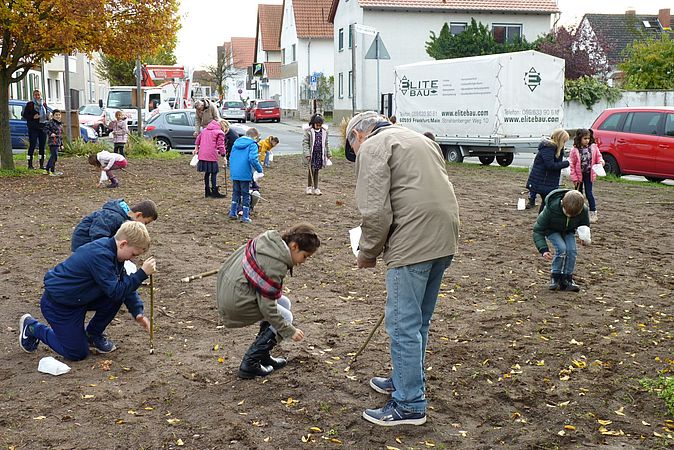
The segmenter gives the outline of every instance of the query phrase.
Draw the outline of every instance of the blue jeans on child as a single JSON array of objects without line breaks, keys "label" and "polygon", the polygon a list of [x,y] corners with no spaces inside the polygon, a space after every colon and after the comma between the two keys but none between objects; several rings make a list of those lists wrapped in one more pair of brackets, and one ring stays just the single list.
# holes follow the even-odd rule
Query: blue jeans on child
[{"label": "blue jeans on child", "polygon": [[53,173],[55,172],[55,165],[58,158],[58,154],[59,146],[53,146],[49,145],[50,153],[50,157],[46,166],[45,165],[45,170],[46,170]]},{"label": "blue jeans on child", "polygon": [[250,181],[233,180],[232,202],[237,204],[243,207],[250,207],[250,195],[249,191],[250,187]]},{"label": "blue jeans on child", "polygon": [[387,299],[385,314],[386,331],[390,338],[390,348],[393,371],[392,378],[395,389],[391,397],[405,410],[424,413],[426,409],[424,365],[430,322],[436,305],[438,293],[445,270],[450,266],[453,256],[448,256],[424,262],[388,269],[386,277]]},{"label": "blue jeans on child", "polygon": [[[101,298],[94,302],[81,306],[68,306],[53,302],[45,291],[42,297],[40,305],[43,316],[48,322],[50,326],[37,322],[34,328],[34,336],[49,346],[57,353],[70,360],[83,360],[89,353],[88,335],[94,336],[101,335],[116,315],[122,305],[122,301],[115,302],[108,298]],[[92,310],[96,312],[84,330],[84,322],[86,313]]]},{"label": "blue jeans on child", "polygon": [[596,204],[595,199],[593,193],[593,184],[591,178],[591,173],[590,172],[586,173],[583,173],[583,184],[585,195],[588,200],[589,206],[589,211],[596,211]]},{"label": "blue jeans on child", "polygon": [[562,274],[569,275],[574,274],[577,254],[577,250],[575,233],[571,232],[563,235],[560,233],[553,233],[547,236],[555,250],[555,253],[552,262],[551,272],[554,274]]}]

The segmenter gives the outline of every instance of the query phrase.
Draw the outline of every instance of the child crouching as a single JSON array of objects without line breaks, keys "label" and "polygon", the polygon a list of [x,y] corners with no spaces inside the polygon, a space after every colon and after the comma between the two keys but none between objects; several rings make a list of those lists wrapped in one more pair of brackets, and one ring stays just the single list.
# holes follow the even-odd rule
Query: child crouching
[{"label": "child crouching", "polygon": [[[542,256],[547,260],[552,261],[551,278],[549,286],[549,290],[558,290],[579,292],[580,288],[573,280],[573,274],[575,270],[577,252],[575,231],[579,227],[584,225],[589,227],[590,223],[588,209],[585,205],[583,196],[578,190],[558,189],[549,193],[544,199],[542,211],[539,215],[533,229],[533,237],[535,245]],[[554,257],[549,249],[546,239],[547,238],[555,249]],[[584,240],[580,243],[584,245]]]},{"label": "child crouching", "polygon": [[[127,168],[128,162],[123,155],[106,151],[102,151],[88,156],[88,163],[99,168],[106,173],[110,183],[107,187],[111,188],[115,188],[119,186],[119,181],[113,173],[114,170]],[[99,182],[97,186],[101,187],[101,182]]]},{"label": "child crouching", "polygon": [[290,300],[282,294],[283,281],[288,271],[297,265],[304,263],[320,247],[320,240],[312,225],[304,223],[291,227],[282,234],[274,230],[270,230],[249,241],[228,257],[219,269],[216,293],[219,314],[227,328],[237,328],[247,326],[260,321],[260,329],[254,341],[245,354],[238,370],[238,376],[245,379],[268,375],[286,365],[286,359],[272,357],[270,352],[282,338],[289,338],[299,343],[304,337],[303,331],[294,327]]}]

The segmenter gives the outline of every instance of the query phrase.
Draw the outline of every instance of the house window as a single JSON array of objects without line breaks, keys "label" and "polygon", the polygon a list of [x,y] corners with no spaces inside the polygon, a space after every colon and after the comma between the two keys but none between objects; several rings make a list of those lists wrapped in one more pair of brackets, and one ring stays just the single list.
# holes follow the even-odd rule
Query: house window
[{"label": "house window", "polygon": [[56,102],[60,102],[61,100],[61,81],[58,79],[56,79],[55,82],[55,94]]},{"label": "house window", "polygon": [[492,33],[496,42],[501,44],[514,42],[520,40],[522,36],[522,25],[514,24],[492,24]]},{"label": "house window", "polygon": [[[354,32],[351,31],[351,27],[350,27],[348,39],[348,48],[351,49],[352,47],[352,40]],[[356,25],[354,24],[353,24],[352,27]]]},{"label": "house window", "polygon": [[283,64],[285,64],[287,63],[286,58],[286,50],[284,49],[282,49],[282,53],[281,57]]},{"label": "house window", "polygon": [[340,28],[338,32],[338,51],[342,51],[344,48],[344,29],[342,28]]},{"label": "house window", "polygon": [[350,99],[353,95],[352,91],[353,81],[353,76],[352,71],[349,71],[348,76],[348,95]]},{"label": "house window", "polygon": [[344,96],[344,84],[343,73],[339,73],[338,78],[338,96],[339,98],[343,98]]},{"label": "house window", "polygon": [[53,98],[53,81],[52,79],[48,79],[47,82],[47,98],[49,102],[51,102]]},{"label": "house window", "polygon": [[455,36],[465,31],[467,27],[467,23],[465,23],[451,22],[449,28],[450,26],[450,33]]},{"label": "house window", "polygon": [[292,61],[295,62],[296,60],[296,44],[293,44],[292,47]]}]

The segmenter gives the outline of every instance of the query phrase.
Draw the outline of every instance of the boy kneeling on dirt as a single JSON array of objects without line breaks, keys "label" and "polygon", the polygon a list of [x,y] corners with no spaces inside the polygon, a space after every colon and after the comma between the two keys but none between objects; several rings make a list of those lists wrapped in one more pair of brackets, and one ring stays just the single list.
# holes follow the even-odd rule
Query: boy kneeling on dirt
[{"label": "boy kneeling on dirt", "polygon": [[[581,288],[573,281],[577,252],[575,231],[579,226],[590,226],[588,207],[584,203],[584,195],[576,190],[558,189],[551,192],[545,197],[542,211],[538,217],[533,229],[533,239],[538,250],[545,259],[552,262],[551,275],[549,289],[566,291],[579,292]],[[550,241],[555,249],[554,257],[549,249],[546,238]],[[585,241],[581,240],[581,244],[586,245]]]},{"label": "boy kneeling on dirt", "polygon": [[265,376],[287,365],[286,359],[272,357],[270,352],[282,338],[289,338],[299,343],[304,337],[303,331],[294,327],[290,300],[282,294],[283,281],[288,271],[297,265],[304,263],[320,247],[320,240],[312,225],[304,223],[291,227],[282,234],[275,230],[270,230],[249,241],[229,256],[221,266],[218,273],[216,296],[219,314],[227,328],[237,328],[247,326],[260,321],[260,329],[254,341],[245,354],[238,370],[238,377],[245,379],[251,379],[257,376]]},{"label": "boy kneeling on dirt", "polygon": [[[128,276],[124,269],[124,262],[145,253],[150,246],[150,237],[144,224],[132,220],[123,224],[113,238],[102,238],[81,246],[66,260],[47,272],[44,279],[45,290],[40,303],[42,313],[49,325],[42,324],[29,314],[23,314],[19,324],[19,342],[22,349],[30,353],[36,350],[40,341],[46,344],[57,353],[70,360],[82,360],[88,355],[90,346],[100,353],[109,353],[116,349],[115,344],[103,334],[105,329],[114,318],[125,299],[130,298],[143,281],[157,269],[153,256],[145,260],[140,270]],[[145,330],[149,332],[149,321],[142,313],[142,303],[139,297],[135,297],[141,304],[129,309],[141,312],[133,317]],[[84,323],[86,312],[95,311],[85,330]]]}]

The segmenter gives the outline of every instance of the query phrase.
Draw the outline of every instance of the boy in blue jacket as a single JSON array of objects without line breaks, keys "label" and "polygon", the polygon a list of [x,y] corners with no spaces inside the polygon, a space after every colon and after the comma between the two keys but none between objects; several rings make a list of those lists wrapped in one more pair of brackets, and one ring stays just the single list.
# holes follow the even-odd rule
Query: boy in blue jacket
[{"label": "boy in blue jacket", "polygon": [[[116,315],[122,303],[134,293],[144,280],[156,270],[155,258],[151,257],[144,261],[141,269],[128,276],[124,270],[124,262],[145,253],[150,246],[150,237],[144,224],[134,221],[128,221],[121,226],[114,237],[99,239],[80,247],[66,260],[47,272],[44,279],[45,288],[40,304],[42,313],[50,326],[41,323],[28,314],[22,315],[19,325],[19,342],[22,349],[30,353],[37,349],[39,342],[45,343],[57,353],[70,360],[82,360],[88,355],[90,346],[100,353],[111,353],[117,346],[103,334],[105,329]],[[136,297],[140,303],[130,309],[136,320],[145,330],[149,332],[149,321],[143,314],[142,302]],[[87,311],[96,311],[85,329],[84,322]]]},{"label": "boy in blue jacket", "polygon": [[228,218],[237,219],[237,211],[240,205],[243,213],[241,221],[245,223],[251,223],[250,214],[250,184],[253,180],[253,169],[260,173],[264,173],[258,159],[258,148],[257,139],[259,139],[259,133],[254,127],[247,130],[246,135],[241,137],[235,141],[230,156],[230,177],[233,183],[233,189],[231,206]]},{"label": "boy in blue jacket", "polygon": [[94,212],[82,219],[73,232],[71,242],[71,250],[73,253],[76,249],[85,244],[102,237],[113,237],[123,223],[129,220],[138,221],[146,225],[158,219],[157,206],[152,200],[144,200],[131,208],[123,199],[117,199],[106,202],[100,210]]}]

